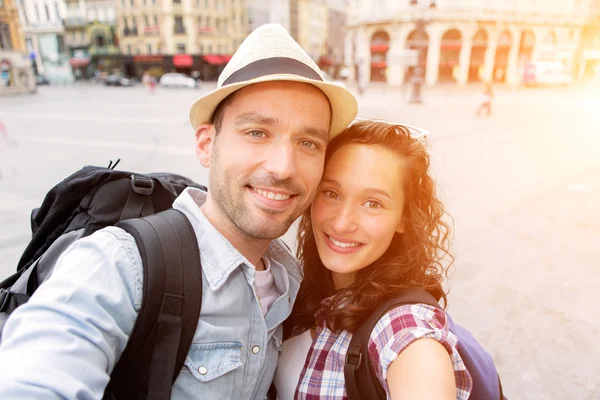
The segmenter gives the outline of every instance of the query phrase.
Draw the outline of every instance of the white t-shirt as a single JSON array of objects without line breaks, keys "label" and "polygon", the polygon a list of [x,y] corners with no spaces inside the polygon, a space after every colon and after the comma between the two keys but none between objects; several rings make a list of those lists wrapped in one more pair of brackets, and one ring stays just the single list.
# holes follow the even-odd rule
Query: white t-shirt
[{"label": "white t-shirt", "polygon": [[255,285],[263,314],[265,316],[271,306],[280,295],[277,290],[270,268],[270,262],[265,258],[261,259],[266,267],[264,271],[255,270]]},{"label": "white t-shirt", "polygon": [[277,365],[277,369],[275,374],[274,381],[277,391],[278,400],[293,400],[295,392],[297,386],[309,352],[313,341],[310,330],[308,330],[299,335],[284,341],[280,358]]}]

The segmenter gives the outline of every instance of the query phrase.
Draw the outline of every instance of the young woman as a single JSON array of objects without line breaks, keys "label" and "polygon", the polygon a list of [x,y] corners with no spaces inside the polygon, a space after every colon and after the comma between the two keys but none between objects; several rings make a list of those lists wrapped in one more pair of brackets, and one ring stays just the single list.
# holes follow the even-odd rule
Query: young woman
[{"label": "young woman", "polygon": [[[448,251],[450,227],[443,219],[445,213],[443,205],[436,196],[435,183],[429,174],[429,156],[422,136],[401,125],[371,121],[361,121],[355,123],[331,142],[327,150],[325,170],[321,184],[311,208],[302,220],[299,235],[299,255],[304,264],[304,279],[292,314],[285,327],[286,336],[290,337],[284,344],[275,379],[279,400],[302,399],[345,399],[344,361],[352,334],[379,304],[391,295],[409,287],[421,287],[447,302],[440,285],[446,270],[444,260],[453,261]],[[449,321],[444,311],[424,304],[398,306],[380,318],[370,337],[368,353],[376,374],[389,399],[467,399],[473,383],[457,349],[457,338],[449,329]]]}]

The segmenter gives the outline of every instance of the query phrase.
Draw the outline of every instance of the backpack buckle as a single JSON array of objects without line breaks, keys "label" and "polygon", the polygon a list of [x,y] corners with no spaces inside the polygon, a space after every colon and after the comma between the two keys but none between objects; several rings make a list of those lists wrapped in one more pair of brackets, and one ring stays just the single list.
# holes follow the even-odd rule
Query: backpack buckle
[{"label": "backpack buckle", "polygon": [[141,195],[152,195],[154,188],[154,181],[150,178],[145,176],[132,174],[130,178],[131,180],[131,186],[133,191]]},{"label": "backpack buckle", "polygon": [[4,312],[5,308],[9,301],[9,297],[10,293],[9,290],[5,289],[0,289],[0,312]]},{"label": "backpack buckle", "polygon": [[355,369],[356,370],[361,367],[363,355],[361,350],[360,347],[356,347],[350,346],[346,354],[345,363],[348,364],[353,365]]}]

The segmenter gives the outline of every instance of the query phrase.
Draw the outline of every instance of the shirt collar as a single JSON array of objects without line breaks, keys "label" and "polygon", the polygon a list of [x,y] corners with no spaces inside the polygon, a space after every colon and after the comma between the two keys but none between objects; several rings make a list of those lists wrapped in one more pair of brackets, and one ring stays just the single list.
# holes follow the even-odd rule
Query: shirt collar
[{"label": "shirt collar", "polygon": [[[247,266],[252,265],[208,220],[200,208],[206,199],[206,192],[196,188],[187,187],[173,203],[173,208],[183,212],[190,221],[197,237],[201,258],[202,267],[210,288],[215,291],[222,287],[234,270],[245,263]],[[288,273],[297,280],[301,282],[302,276],[298,261],[284,242],[279,239],[271,241],[264,257],[279,263],[284,266]]]}]

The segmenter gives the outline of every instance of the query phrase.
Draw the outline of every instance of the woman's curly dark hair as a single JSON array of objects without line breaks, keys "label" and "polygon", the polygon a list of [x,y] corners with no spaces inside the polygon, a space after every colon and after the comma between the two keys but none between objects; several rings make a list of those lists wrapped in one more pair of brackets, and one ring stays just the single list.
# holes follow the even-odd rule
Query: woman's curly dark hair
[{"label": "woman's curly dark hair", "polygon": [[421,287],[432,293],[438,301],[442,298],[447,305],[447,299],[441,285],[444,276],[453,262],[449,249],[451,238],[451,225],[443,219],[447,215],[441,202],[436,195],[436,185],[429,173],[430,160],[425,144],[410,136],[409,130],[405,126],[373,121],[361,121],[353,124],[329,143],[325,160],[326,166],[334,153],[344,145],[351,144],[381,145],[396,152],[406,162],[405,201],[403,212],[404,233],[396,233],[387,251],[373,264],[358,271],[354,283],[346,288],[335,291],[331,271],[325,268],[320,259],[311,225],[310,210],[302,217],[299,228],[297,254],[304,266],[304,277],[291,315],[285,325],[286,338],[317,325],[317,320],[324,320],[328,328],[336,332],[344,330],[354,332],[375,308],[381,302],[395,293],[409,287]]}]

